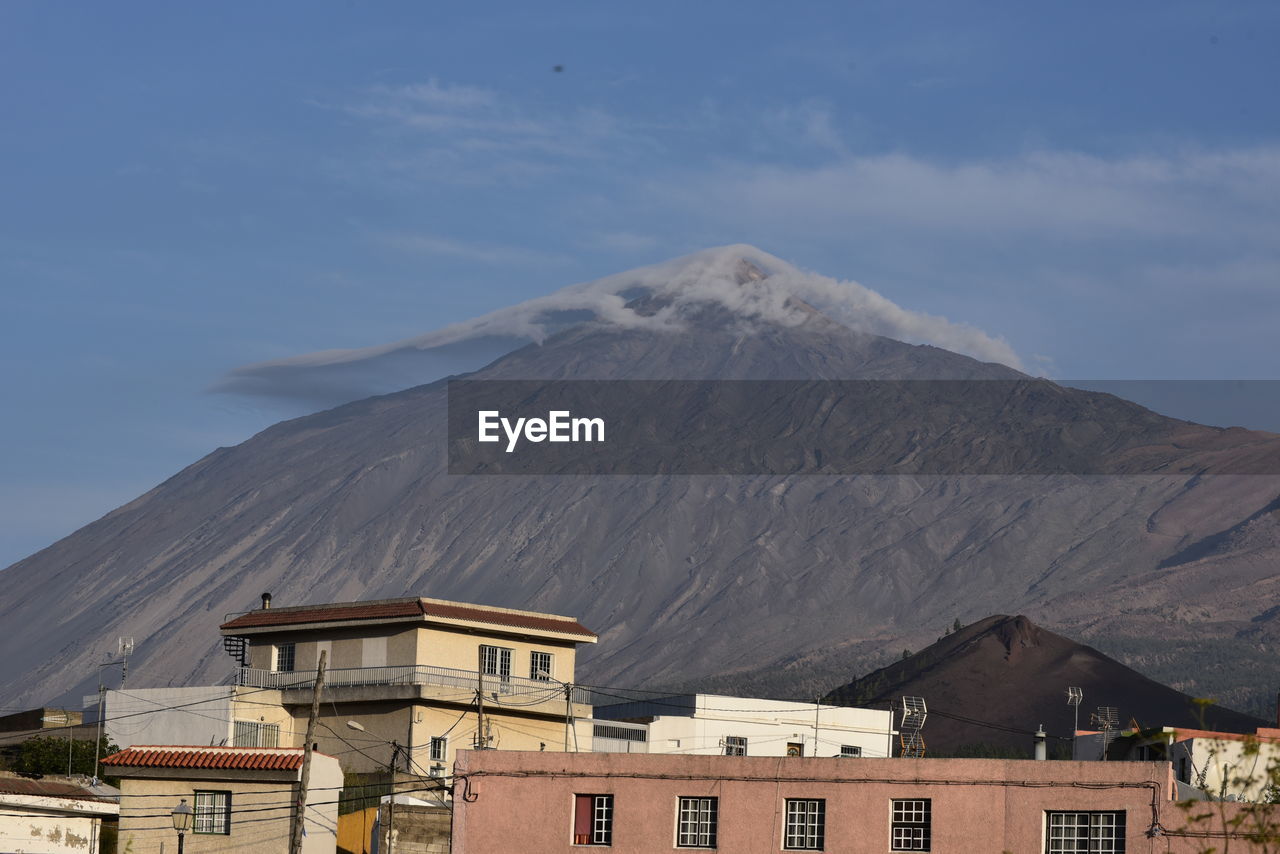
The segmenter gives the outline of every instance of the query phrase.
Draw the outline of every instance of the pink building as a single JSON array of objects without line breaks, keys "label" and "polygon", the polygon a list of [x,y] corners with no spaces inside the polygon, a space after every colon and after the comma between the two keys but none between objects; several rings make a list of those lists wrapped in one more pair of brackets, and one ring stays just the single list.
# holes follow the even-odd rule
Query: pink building
[{"label": "pink building", "polygon": [[1192,839],[1164,835],[1163,831],[1184,826],[1184,815],[1172,801],[1173,779],[1168,762],[1107,763],[1027,760],[802,758],[627,754],[573,754],[502,751],[462,751],[455,766],[453,854],[507,851],[562,852],[592,847],[647,854],[686,848],[744,853],[801,850],[856,852],[928,851],[949,854],[1094,854],[1131,854],[1196,850]]}]

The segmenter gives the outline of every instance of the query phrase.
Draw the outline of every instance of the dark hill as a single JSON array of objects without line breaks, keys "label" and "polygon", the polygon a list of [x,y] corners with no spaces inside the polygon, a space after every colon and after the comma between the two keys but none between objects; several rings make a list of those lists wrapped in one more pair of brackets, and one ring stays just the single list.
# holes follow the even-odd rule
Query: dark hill
[{"label": "dark hill", "polygon": [[1191,697],[1148,678],[1092,648],[1035,625],[1024,616],[997,615],[962,628],[917,653],[830,692],[824,699],[837,704],[884,706],[904,695],[924,697],[930,711],[923,735],[930,752],[950,753],[966,745],[984,744],[1031,750],[1029,735],[1040,725],[1062,745],[1072,732],[1073,711],[1066,701],[1067,687],[1081,687],[1080,728],[1090,729],[1090,716],[1100,706],[1117,707],[1121,728],[1135,721],[1142,727],[1171,726],[1251,733],[1268,722],[1216,705],[1200,705]]}]

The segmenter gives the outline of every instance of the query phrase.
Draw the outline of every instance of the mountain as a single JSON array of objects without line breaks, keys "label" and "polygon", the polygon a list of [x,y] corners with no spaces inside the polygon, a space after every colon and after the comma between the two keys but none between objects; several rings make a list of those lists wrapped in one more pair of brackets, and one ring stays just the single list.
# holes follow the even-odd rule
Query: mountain
[{"label": "mountain", "polygon": [[[1117,476],[740,476],[460,477],[447,474],[444,382],[434,382],[277,424],[236,447],[218,449],[130,503],[4,571],[0,621],[12,628],[0,666],[0,696],[13,706],[92,688],[98,664],[122,634],[136,639],[131,686],[212,682],[229,675],[216,628],[225,613],[251,608],[265,590],[280,604],[423,595],[573,614],[602,636],[582,661],[580,680],[608,685],[664,687],[694,684],[803,696],[881,664],[903,646],[920,647],[955,618],[1014,611],[1096,642],[1155,675],[1173,672],[1222,681],[1220,699],[1242,703],[1280,681],[1273,649],[1280,639],[1277,478],[1199,473],[1238,460],[1275,459],[1280,436],[1171,420],[1117,398],[1038,382],[1025,398],[979,397],[963,423],[919,400],[909,410],[890,400],[849,430],[875,425],[891,448],[923,446],[956,454],[987,446],[997,430],[1011,459],[1051,460],[1080,429],[1101,436],[1110,462],[1166,474]],[[564,298],[542,308],[560,325],[468,376],[486,379],[1019,379],[1011,367],[868,331],[887,328],[952,335],[950,327],[904,320],[862,293],[850,303],[829,280],[811,278],[750,247],[730,247],[609,279],[585,316]],[[774,407],[770,430],[790,430],[794,412]],[[290,367],[276,364],[253,375],[287,383]],[[348,358],[342,354],[306,360],[305,371]],[[955,340],[986,348],[991,340],[965,332]],[[481,324],[447,346],[499,328]],[[1008,429],[1011,414],[1030,429]]]},{"label": "mountain", "polygon": [[846,705],[890,706],[904,696],[923,696],[930,711],[922,734],[930,751],[948,753],[968,745],[985,744],[1029,751],[1032,742],[1028,734],[1041,725],[1063,747],[1075,726],[1074,712],[1066,702],[1067,687],[1081,688],[1084,696],[1079,708],[1079,727],[1091,730],[1091,715],[1102,705],[1116,708],[1121,729],[1135,721],[1142,727],[1169,726],[1252,733],[1268,722],[1218,706],[1197,704],[1192,697],[1156,682],[1091,648],[1035,625],[1024,616],[991,616],[943,637],[921,651],[832,691],[823,700]]}]

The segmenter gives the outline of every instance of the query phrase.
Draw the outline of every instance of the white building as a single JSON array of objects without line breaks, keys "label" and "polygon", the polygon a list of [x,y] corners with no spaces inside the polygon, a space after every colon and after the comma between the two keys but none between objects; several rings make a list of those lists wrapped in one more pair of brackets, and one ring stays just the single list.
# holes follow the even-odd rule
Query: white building
[{"label": "white building", "polygon": [[[224,685],[110,690],[105,694],[104,734],[121,748],[142,744],[190,744],[208,746],[264,747],[291,746],[294,742],[293,721],[280,704],[279,692]],[[96,705],[98,696],[85,697],[86,709]]]},{"label": "white building", "polygon": [[634,752],[718,755],[834,757],[847,756],[892,757],[893,717],[890,711],[705,694],[685,694],[594,707],[591,749],[595,752]]},{"label": "white building", "polygon": [[94,852],[99,851],[102,819],[116,817],[119,812],[118,802],[105,797],[99,792],[71,782],[47,778],[38,780],[0,773],[0,851],[33,854],[54,854],[58,852]]}]

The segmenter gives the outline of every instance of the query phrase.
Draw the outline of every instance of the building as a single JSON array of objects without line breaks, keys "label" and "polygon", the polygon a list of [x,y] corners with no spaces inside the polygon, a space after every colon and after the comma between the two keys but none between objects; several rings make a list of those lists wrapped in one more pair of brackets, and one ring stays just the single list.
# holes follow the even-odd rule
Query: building
[{"label": "building", "polygon": [[[1192,854],[1238,832],[1230,824],[1238,804],[1222,804],[1229,814],[1188,827],[1187,817],[1173,801],[1170,767],[1164,762],[1101,763],[1056,761],[964,759],[899,759],[889,762],[858,759],[746,757],[588,753],[461,752],[455,770],[453,854],[519,850],[545,854],[599,847],[632,854],[686,848],[744,852],[803,850],[872,854],[899,851],[929,851],[938,854],[1091,854]],[[1256,851],[1242,839],[1229,850]]]},{"label": "building", "polygon": [[[282,705],[279,693],[233,685],[108,690],[104,697],[104,734],[119,748],[141,744],[195,744],[209,746],[262,747],[299,746],[305,732],[305,724],[300,732],[294,734],[294,718]],[[97,704],[97,696],[85,699]]]},{"label": "building", "polygon": [[[1106,752],[1108,760],[1167,761],[1171,763],[1181,797],[1262,802],[1280,793],[1280,728],[1259,728],[1253,735],[1180,728],[1163,727],[1152,729],[1122,731],[1112,736]],[[1082,758],[1101,759],[1102,733],[1086,733],[1077,736],[1077,752]]]},{"label": "building", "polygon": [[577,646],[598,641],[596,635],[571,617],[423,598],[273,608],[264,596],[263,608],[233,617],[221,626],[225,646],[239,663],[232,714],[235,721],[253,721],[258,710],[262,724],[273,724],[269,709],[282,708],[292,723],[280,722],[280,743],[298,744],[309,713],[320,653],[328,653],[316,739],[322,750],[341,756],[346,771],[370,773],[393,767],[409,774],[445,776],[458,748],[557,750],[572,742],[572,720],[591,716],[584,692],[573,689]]},{"label": "building", "polygon": [[119,813],[118,803],[100,789],[90,788],[66,778],[50,778],[32,779],[0,772],[0,851],[30,854],[59,854],[63,852],[96,852],[100,850],[103,820],[113,821]]},{"label": "building", "polygon": [[703,694],[684,694],[594,707],[593,750],[605,752],[634,752],[750,756],[886,757],[892,755],[893,716],[891,711]]},{"label": "building", "polygon": [[[170,813],[185,799],[195,812],[192,827],[185,840],[186,853],[242,851],[287,853],[297,809],[304,751],[300,748],[248,748],[154,745],[128,748],[103,759],[106,773],[120,778],[121,797],[118,850],[132,854],[159,854],[173,850],[176,840]],[[343,787],[343,775],[336,758],[313,752],[305,812],[303,851],[307,854],[333,854],[336,847],[339,794]]]}]

